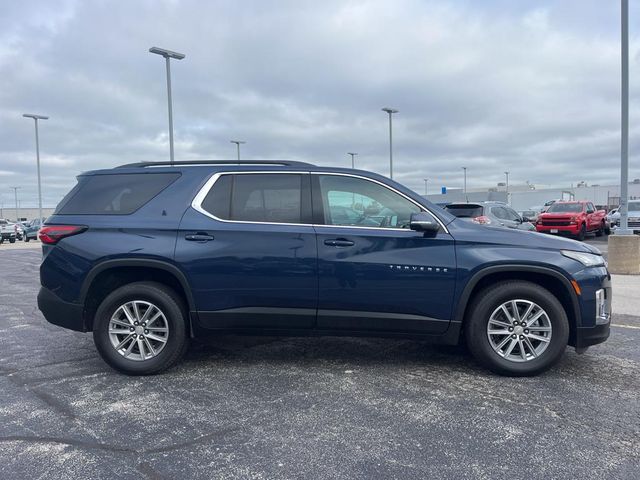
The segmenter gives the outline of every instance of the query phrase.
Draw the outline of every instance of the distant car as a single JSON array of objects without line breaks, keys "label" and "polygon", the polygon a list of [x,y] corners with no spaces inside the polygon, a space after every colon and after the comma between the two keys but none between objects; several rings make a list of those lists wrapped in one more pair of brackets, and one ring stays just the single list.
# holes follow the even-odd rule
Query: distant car
[{"label": "distant car", "polygon": [[595,232],[596,236],[601,236],[609,233],[610,229],[609,225],[606,219],[606,214],[604,210],[596,210],[592,202],[586,201],[559,201],[552,204],[545,213],[540,214],[536,223],[536,231],[543,233],[572,236],[579,240],[584,240],[586,233],[591,232]]},{"label": "distant car", "polygon": [[22,240],[24,236],[24,228],[22,224],[18,223],[10,222],[10,225],[12,225],[15,231],[17,240]]},{"label": "distant car", "polygon": [[530,222],[534,224],[537,220],[539,213],[538,211],[532,210],[525,210],[523,211],[519,211],[518,213],[523,219],[525,218]]},{"label": "distant car", "polygon": [[11,243],[15,243],[16,239],[16,231],[15,227],[12,223],[5,219],[0,219],[0,244],[7,240]]},{"label": "distant car", "polygon": [[607,219],[611,227],[615,227],[619,226],[619,222],[620,218],[619,208],[615,208],[610,211],[606,216]]},{"label": "distant car", "polygon": [[479,202],[477,203],[454,203],[447,205],[444,209],[460,219],[483,225],[487,225],[531,231],[535,231],[535,227],[528,219],[521,216],[514,210],[506,204],[501,202]]},{"label": "distant car", "polygon": [[627,209],[628,215],[628,227],[635,233],[640,233],[640,200],[629,200]]},{"label": "distant car", "polygon": [[28,225],[24,229],[24,242],[28,242],[31,240],[36,240],[41,223],[38,219],[35,219],[28,223]]}]

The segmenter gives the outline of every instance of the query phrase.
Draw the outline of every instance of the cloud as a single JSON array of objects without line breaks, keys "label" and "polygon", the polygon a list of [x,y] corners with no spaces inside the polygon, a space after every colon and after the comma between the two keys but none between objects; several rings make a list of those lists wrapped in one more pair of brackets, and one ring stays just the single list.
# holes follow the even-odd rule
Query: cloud
[{"label": "cloud", "polygon": [[[51,115],[40,128],[44,203],[53,206],[69,189],[80,171],[138,161],[166,159],[168,151],[165,78],[163,60],[146,51],[155,45],[187,53],[185,60],[172,63],[176,149],[177,159],[233,158],[235,151],[229,139],[244,139],[243,157],[255,159],[295,158],[325,165],[351,165],[347,151],[358,151],[357,167],[388,173],[388,117],[379,109],[387,105],[401,110],[394,118],[394,168],[396,179],[421,192],[425,177],[434,185],[460,186],[463,166],[468,166],[469,186],[491,186],[503,179],[503,170],[511,170],[511,182],[565,185],[582,180],[600,184],[617,182],[619,161],[619,6],[604,1],[521,2],[419,1],[236,2],[226,1],[69,2],[11,2],[0,20],[0,105],[0,193],[9,201],[9,186],[19,183],[23,206],[37,204],[33,122],[20,116],[27,111]],[[631,81],[631,178],[639,177],[640,83]],[[631,15],[631,78],[640,74],[639,16]]]}]

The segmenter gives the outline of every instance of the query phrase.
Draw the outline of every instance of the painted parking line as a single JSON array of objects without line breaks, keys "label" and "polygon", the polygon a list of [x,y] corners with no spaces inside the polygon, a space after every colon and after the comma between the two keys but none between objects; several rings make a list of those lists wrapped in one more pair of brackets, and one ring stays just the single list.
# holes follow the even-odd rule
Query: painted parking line
[{"label": "painted parking line", "polygon": [[610,326],[616,327],[634,329],[640,329],[640,326],[636,326],[619,324],[613,324]]}]

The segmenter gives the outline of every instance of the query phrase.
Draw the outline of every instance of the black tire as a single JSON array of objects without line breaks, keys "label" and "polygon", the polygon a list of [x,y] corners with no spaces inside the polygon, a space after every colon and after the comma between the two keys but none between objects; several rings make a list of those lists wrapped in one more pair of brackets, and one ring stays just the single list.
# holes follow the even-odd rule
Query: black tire
[{"label": "black tire", "polygon": [[[159,373],[175,365],[182,357],[188,348],[189,340],[186,320],[187,312],[182,300],[173,290],[163,284],[152,282],[137,282],[122,286],[111,293],[101,303],[94,318],[93,329],[94,342],[99,353],[106,363],[116,370],[129,375],[150,375]],[[164,313],[169,329],[168,339],[165,346],[155,357],[144,360],[134,360],[126,358],[115,349],[110,340],[108,330],[112,316],[120,306],[135,299],[149,302],[156,306]]]},{"label": "black tire", "polygon": [[15,237],[11,237],[13,238],[9,238],[11,239],[9,240],[11,244],[14,244],[16,241]]},{"label": "black tire", "polygon": [[606,226],[608,227],[605,227],[605,235],[609,235],[611,234],[611,230],[610,226]]},{"label": "black tire", "polygon": [[25,235],[24,238],[24,242],[28,242],[30,241],[29,237]]},{"label": "black tire", "polygon": [[584,223],[581,227],[579,232],[576,238],[580,241],[584,241],[586,234],[586,227]]},{"label": "black tire", "polygon": [[600,237],[604,235],[605,233],[605,222],[602,222],[600,228],[596,231],[595,235],[598,237]]},{"label": "black tire", "polygon": [[[529,376],[536,375],[552,367],[562,356],[566,348],[569,336],[569,325],[566,313],[562,305],[552,293],[539,285],[530,282],[513,280],[501,282],[485,289],[477,294],[469,307],[464,326],[464,334],[467,345],[472,354],[482,365],[499,374],[509,376]],[[526,300],[534,302],[545,310],[551,323],[552,331],[551,340],[548,346],[538,357],[522,362],[515,362],[507,359],[495,352],[490,343],[487,333],[487,326],[492,313],[502,304],[512,299]]]}]

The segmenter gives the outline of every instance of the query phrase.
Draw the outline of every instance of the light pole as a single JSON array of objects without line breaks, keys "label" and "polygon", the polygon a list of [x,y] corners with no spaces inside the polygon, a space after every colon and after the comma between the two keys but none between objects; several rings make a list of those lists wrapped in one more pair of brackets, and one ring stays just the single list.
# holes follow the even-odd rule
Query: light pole
[{"label": "light pole", "polygon": [[246,143],[246,141],[232,140],[231,139],[230,143],[236,144],[237,148],[237,160],[240,161],[240,145]]},{"label": "light pole", "polygon": [[393,179],[393,153],[392,130],[392,115],[400,111],[390,108],[386,107],[381,110],[388,113],[389,119],[389,149],[390,171],[390,178]]},{"label": "light pole", "polygon": [[509,204],[509,171],[505,171],[504,173],[506,177],[506,192],[507,204]]},{"label": "light pole", "polygon": [[467,190],[467,167],[462,167],[462,168],[464,172],[464,186],[463,191],[466,196]]},{"label": "light pole", "polygon": [[41,181],[40,166],[39,145],[39,141],[38,120],[46,120],[50,117],[34,114],[29,114],[25,113],[22,117],[30,118],[34,119],[35,125],[36,150],[37,170],[38,197],[38,204],[39,218],[42,222],[42,204]]},{"label": "light pole", "polygon": [[426,178],[424,179],[425,187],[425,196],[429,195],[428,194],[428,179]]},{"label": "light pole", "polygon": [[620,206],[619,210],[620,214],[620,228],[616,229],[615,233],[621,235],[631,235],[634,233],[628,229],[628,173],[629,169],[628,158],[628,145],[629,105],[629,60],[628,19],[628,0],[621,0],[621,175]]},{"label": "light pole", "polygon": [[12,188],[14,190],[15,208],[16,223],[17,223],[19,218],[18,211],[18,203],[17,190],[21,187],[17,187],[15,186],[13,187],[9,187]]},{"label": "light pole", "polygon": [[174,152],[173,129],[172,103],[171,86],[170,61],[171,58],[178,60],[185,58],[184,54],[179,53],[156,47],[151,47],[148,52],[163,56],[166,61],[167,91],[168,99],[169,134],[170,148],[170,161],[173,166],[174,160]]},{"label": "light pole", "polygon": [[353,169],[355,168],[355,164],[354,157],[359,154],[355,152],[348,152],[348,156],[349,154],[351,157],[351,168]]}]

